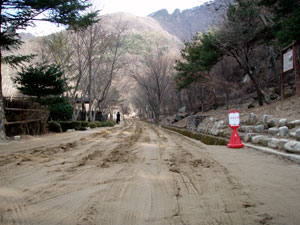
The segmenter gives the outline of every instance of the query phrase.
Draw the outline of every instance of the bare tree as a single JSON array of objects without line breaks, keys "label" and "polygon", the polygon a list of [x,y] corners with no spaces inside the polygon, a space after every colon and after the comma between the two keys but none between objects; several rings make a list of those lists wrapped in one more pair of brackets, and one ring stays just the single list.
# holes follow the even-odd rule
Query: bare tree
[{"label": "bare tree", "polygon": [[[114,26],[110,27],[110,33],[104,35],[102,41],[103,45],[101,46],[103,53],[99,55],[99,59],[95,65],[94,70],[95,75],[93,81],[93,85],[91,85],[93,100],[92,110],[96,111],[100,107],[101,103],[105,100],[109,93],[113,81],[116,77],[120,69],[124,66],[126,62],[124,56],[126,51],[126,46],[124,43],[124,35],[127,28],[125,24],[121,22],[123,21],[118,21]],[[91,119],[94,120],[95,116]]]},{"label": "bare tree", "polygon": [[154,114],[155,123],[159,125],[159,121],[161,106],[162,103],[168,88],[170,84],[170,77],[173,71],[173,60],[169,57],[166,50],[158,46],[155,47],[155,48],[142,58],[142,62],[143,68],[136,68],[131,75],[134,79],[140,88],[138,94],[139,98],[142,98],[146,103],[146,107],[148,106]]},{"label": "bare tree", "polygon": [[75,32],[61,33],[52,36],[44,41],[44,46],[47,46],[50,60],[58,64],[62,65],[65,70],[66,78],[68,78],[68,90],[67,95],[71,100],[74,110],[73,118],[74,120],[78,117],[82,104],[88,99],[89,104],[88,113],[88,117],[90,121],[95,121],[95,111],[99,108],[101,103],[108,95],[112,82],[119,70],[124,64],[123,56],[125,51],[124,50],[123,40],[126,27],[120,20],[110,26],[106,24],[106,22],[103,18],[101,21],[88,27],[86,30],[80,30]]}]

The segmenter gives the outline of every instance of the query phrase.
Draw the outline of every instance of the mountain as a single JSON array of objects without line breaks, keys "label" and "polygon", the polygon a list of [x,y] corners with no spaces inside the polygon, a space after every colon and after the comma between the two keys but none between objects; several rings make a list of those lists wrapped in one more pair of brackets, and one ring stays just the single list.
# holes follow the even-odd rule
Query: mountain
[{"label": "mountain", "polygon": [[127,30],[126,33],[130,35],[140,35],[144,36],[144,38],[150,34],[155,34],[155,35],[163,37],[165,39],[169,40],[169,43],[174,47],[179,47],[181,41],[173,34],[169,32],[162,27],[161,23],[154,18],[150,17],[141,17],[133,15],[128,13],[124,13],[120,12],[121,13],[115,13],[102,16],[102,21],[109,25],[114,24],[115,24],[121,21],[123,23],[122,24],[126,25]]},{"label": "mountain", "polygon": [[19,35],[22,41],[23,40],[24,41],[34,39],[36,36],[30,33],[21,32],[20,34],[19,32]]},{"label": "mountain", "polygon": [[187,41],[191,40],[192,36],[199,32],[205,32],[210,29],[210,27],[217,25],[222,19],[225,14],[227,8],[229,4],[233,2],[233,0],[214,0],[194,8],[181,11],[177,9],[170,15],[166,9],[160,10],[149,15],[160,23],[162,27],[170,33],[176,36],[182,41]]}]

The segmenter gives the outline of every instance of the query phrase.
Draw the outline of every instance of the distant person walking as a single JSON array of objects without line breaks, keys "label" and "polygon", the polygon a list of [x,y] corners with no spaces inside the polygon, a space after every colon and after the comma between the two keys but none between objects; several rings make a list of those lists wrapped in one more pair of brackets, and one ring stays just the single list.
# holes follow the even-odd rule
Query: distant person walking
[{"label": "distant person walking", "polygon": [[116,123],[119,124],[120,122],[120,113],[118,111],[117,116]]}]

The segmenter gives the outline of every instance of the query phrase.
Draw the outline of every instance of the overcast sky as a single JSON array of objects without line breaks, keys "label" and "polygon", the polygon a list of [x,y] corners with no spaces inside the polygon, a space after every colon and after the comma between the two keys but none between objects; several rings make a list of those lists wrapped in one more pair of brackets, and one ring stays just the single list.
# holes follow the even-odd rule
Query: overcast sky
[{"label": "overcast sky", "polygon": [[[145,0],[101,0],[93,0],[93,3],[96,8],[101,10],[100,15],[103,15],[109,13],[121,12],[125,12],[130,13],[137,16],[146,16],[161,9],[167,9],[170,14],[177,8],[181,10],[188,9],[193,7],[198,6],[208,1],[209,0]],[[35,28],[29,28],[25,31],[31,33],[35,35],[47,35],[51,33],[59,30],[55,25],[51,24],[51,25],[43,23],[38,24]]]}]

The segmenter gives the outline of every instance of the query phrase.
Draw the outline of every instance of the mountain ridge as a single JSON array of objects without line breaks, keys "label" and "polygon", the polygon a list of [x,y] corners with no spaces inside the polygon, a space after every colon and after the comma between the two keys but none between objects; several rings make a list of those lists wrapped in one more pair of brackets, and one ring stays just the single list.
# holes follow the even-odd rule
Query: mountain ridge
[{"label": "mountain ridge", "polygon": [[162,27],[170,33],[176,36],[182,41],[190,41],[195,34],[199,32],[204,32],[208,31],[211,27],[216,25],[221,22],[224,15],[229,4],[234,2],[232,0],[213,0],[215,1],[210,1],[198,6],[188,9],[183,10],[175,9],[173,13],[169,14],[169,13],[166,9],[162,9],[148,15],[156,20],[160,23]]}]

